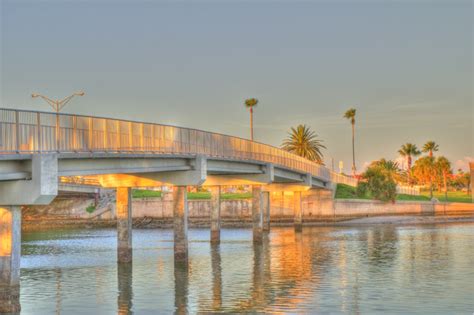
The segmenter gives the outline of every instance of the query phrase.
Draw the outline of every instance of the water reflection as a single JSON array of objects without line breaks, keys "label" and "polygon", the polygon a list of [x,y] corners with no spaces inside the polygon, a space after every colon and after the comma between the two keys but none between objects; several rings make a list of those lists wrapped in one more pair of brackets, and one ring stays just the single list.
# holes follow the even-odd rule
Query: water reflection
[{"label": "water reflection", "polygon": [[117,314],[122,315],[133,314],[132,310],[133,304],[133,286],[132,288],[133,280],[133,267],[132,263],[117,263],[118,288],[118,292],[117,303],[118,309]]},{"label": "water reflection", "polygon": [[221,259],[220,244],[211,244],[211,258],[212,280],[212,309],[216,311],[220,310],[222,306],[222,272]]},{"label": "water reflection", "polygon": [[174,267],[174,274],[175,296],[175,314],[187,314],[188,304],[189,275],[189,268],[186,262],[178,261],[175,260]]},{"label": "water reflection", "polygon": [[237,312],[336,313],[466,313],[474,308],[472,297],[474,290],[474,224],[462,225],[405,227],[389,226],[350,228],[321,227],[305,228],[302,233],[295,233],[292,228],[275,228],[258,244],[253,244],[250,230],[223,230],[221,245],[211,245],[208,241],[208,230],[190,230],[190,247],[189,264],[175,262],[173,252],[173,233],[166,230],[137,230],[134,234],[134,256],[133,269],[131,264],[115,264],[116,243],[114,230],[76,231],[69,234],[47,235],[25,238],[21,277],[21,300],[23,311],[27,314],[76,313],[80,314],[103,313],[129,314],[133,313],[188,313]]}]

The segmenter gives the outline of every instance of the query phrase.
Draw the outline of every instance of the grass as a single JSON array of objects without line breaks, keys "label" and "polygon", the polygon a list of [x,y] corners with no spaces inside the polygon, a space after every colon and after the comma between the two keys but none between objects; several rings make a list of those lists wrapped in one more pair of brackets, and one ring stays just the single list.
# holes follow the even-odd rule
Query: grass
[{"label": "grass", "polygon": [[[132,194],[133,198],[161,198],[161,191],[145,190],[133,190]],[[231,200],[248,199],[252,198],[252,193],[224,193],[221,195],[221,199],[226,200]],[[211,199],[211,194],[208,192],[192,192],[188,193],[188,200],[206,200]]]},{"label": "grass", "polygon": [[132,191],[132,197],[135,198],[157,198],[161,197],[161,191],[147,190],[136,189]]},{"label": "grass", "polygon": [[[356,188],[354,187],[343,184],[338,184],[335,199],[372,199],[369,193],[362,197],[358,197],[356,194]],[[455,202],[472,203],[471,195],[469,195],[465,192],[455,191],[449,191],[447,202]],[[430,195],[429,191],[421,191],[421,194],[418,196],[409,195],[405,194],[398,194],[396,200],[405,201],[430,201]],[[432,196],[442,202],[446,201],[444,192],[439,192],[435,191]]]},{"label": "grass", "polygon": [[90,213],[89,214],[93,213],[96,209],[96,207],[92,204],[90,205],[86,208],[86,212]]},{"label": "grass", "polygon": [[[448,191],[447,198],[448,196],[448,202],[455,202],[472,203],[472,198],[470,194],[469,195],[465,192],[457,191]],[[440,201],[445,201],[445,196],[444,192],[442,192],[434,191],[432,196]],[[430,195],[429,191],[421,191],[421,195],[424,196],[429,199],[429,195]]]}]

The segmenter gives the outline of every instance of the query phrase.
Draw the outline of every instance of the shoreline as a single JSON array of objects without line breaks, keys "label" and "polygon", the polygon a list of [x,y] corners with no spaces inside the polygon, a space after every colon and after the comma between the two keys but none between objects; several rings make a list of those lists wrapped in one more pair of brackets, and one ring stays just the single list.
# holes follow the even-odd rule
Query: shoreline
[{"label": "shoreline", "polygon": [[[474,223],[474,214],[468,214],[460,215],[458,214],[450,215],[425,216],[421,215],[395,215],[358,217],[333,219],[329,218],[303,221],[303,226],[310,227],[338,227],[392,225],[402,226],[413,225],[436,224],[463,223]],[[116,219],[99,220],[77,219],[24,219],[22,226],[22,231],[38,231],[50,229],[75,229],[82,228],[87,229],[110,228],[116,228]],[[137,219],[133,219],[133,229],[169,229],[173,227],[172,219],[161,219],[148,217]],[[222,228],[252,228],[252,223],[250,218],[239,219],[223,218],[221,224]],[[209,228],[210,224],[209,219],[195,218],[189,218],[189,228]],[[293,223],[292,218],[280,218],[271,221],[271,227],[292,227]]]}]

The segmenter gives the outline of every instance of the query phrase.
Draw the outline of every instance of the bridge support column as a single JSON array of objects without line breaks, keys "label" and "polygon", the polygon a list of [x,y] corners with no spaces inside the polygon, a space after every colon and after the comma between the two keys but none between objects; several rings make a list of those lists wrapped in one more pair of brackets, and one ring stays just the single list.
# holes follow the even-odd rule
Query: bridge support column
[{"label": "bridge support column", "polygon": [[302,230],[302,204],[301,191],[294,191],[294,197],[293,195],[294,201],[294,224],[295,232],[301,232]]},{"label": "bridge support column", "polygon": [[261,243],[262,241],[263,222],[262,199],[262,187],[258,185],[254,185],[252,188],[252,210],[253,232],[253,243]]},{"label": "bridge support column", "polygon": [[220,244],[220,214],[221,206],[220,202],[221,186],[210,186],[211,196],[211,212],[210,216],[211,222],[211,234],[210,236],[212,244]]},{"label": "bridge support column", "polygon": [[117,207],[116,205],[117,225],[117,246],[118,244],[117,253],[118,263],[127,263],[132,261],[132,199],[131,188],[125,187],[119,187],[116,191],[116,199]]},{"label": "bridge support column", "polygon": [[0,207],[0,313],[15,313],[20,312],[21,308],[19,300],[20,270],[21,242],[21,210],[19,206],[12,206],[10,207]]},{"label": "bridge support column", "polygon": [[263,231],[265,232],[269,232],[270,230],[270,211],[271,207],[270,200],[270,192],[266,191],[265,191],[263,193],[262,191],[262,196],[263,216]]},{"label": "bridge support column", "polygon": [[187,190],[187,186],[173,186],[173,204],[174,226],[174,256],[175,262],[184,262],[187,266],[188,256],[188,213]]}]

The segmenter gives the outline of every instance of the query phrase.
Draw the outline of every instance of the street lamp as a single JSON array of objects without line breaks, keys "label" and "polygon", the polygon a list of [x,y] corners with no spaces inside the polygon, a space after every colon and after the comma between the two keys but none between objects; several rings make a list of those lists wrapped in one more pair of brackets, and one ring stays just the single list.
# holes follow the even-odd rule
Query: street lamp
[{"label": "street lamp", "polygon": [[78,92],[76,92],[69,96],[61,100],[53,100],[43,95],[35,93],[31,94],[32,98],[36,98],[39,97],[46,101],[54,110],[56,113],[56,146],[58,151],[59,151],[60,145],[60,130],[59,117],[59,113],[70,100],[75,96],[83,96],[86,94],[82,91]]}]

